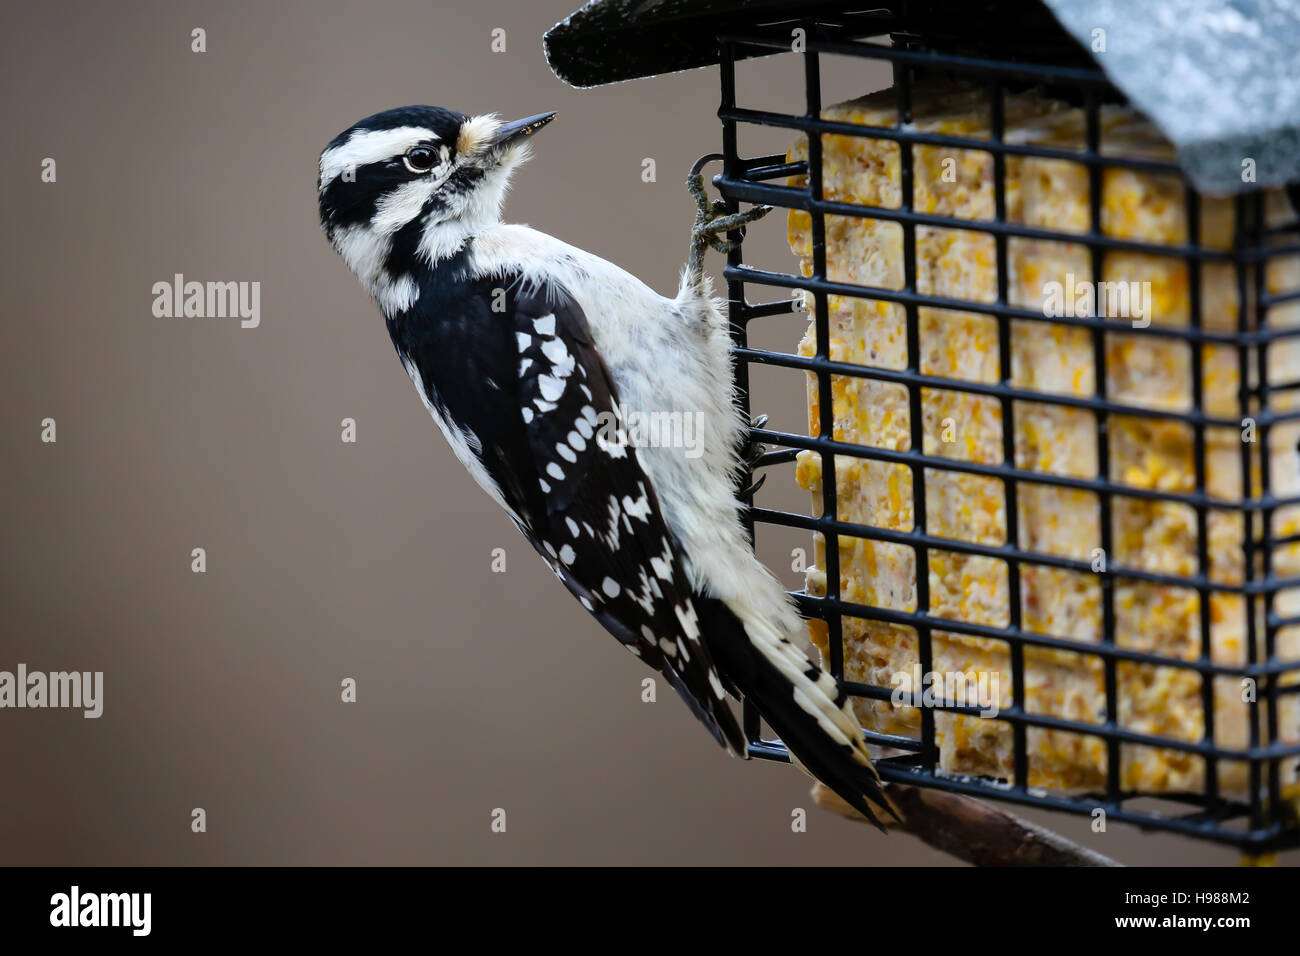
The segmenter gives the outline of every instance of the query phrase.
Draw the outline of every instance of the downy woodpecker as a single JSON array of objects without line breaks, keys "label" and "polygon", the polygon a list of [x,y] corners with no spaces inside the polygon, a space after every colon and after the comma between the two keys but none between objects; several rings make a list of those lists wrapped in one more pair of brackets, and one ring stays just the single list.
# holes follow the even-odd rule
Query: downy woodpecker
[{"label": "downy woodpecker", "polygon": [[[728,326],[700,266],[705,247],[726,248],[724,234],[767,208],[729,216],[705,199],[700,176],[690,182],[699,206],[689,262],[676,297],[666,298],[607,261],[528,227],[501,223],[500,208],[512,172],[528,155],[531,136],[554,118],[552,112],[509,123],[424,105],[388,110],[362,120],[331,141],[319,157],[319,207],[324,233],[378,303],[403,366],[458,458],[477,482],[506,512],[571,593],[627,649],[667,679],[720,744],[739,756],[747,755],[746,739],[726,700],[728,693],[751,700],[802,767],[879,825],[874,809],[891,811],[844,690],[791,642],[802,622],[780,582],[753,554],[735,491],[749,434],[734,393]],[[702,427],[702,449],[629,441],[625,425],[631,411],[687,414]]]}]

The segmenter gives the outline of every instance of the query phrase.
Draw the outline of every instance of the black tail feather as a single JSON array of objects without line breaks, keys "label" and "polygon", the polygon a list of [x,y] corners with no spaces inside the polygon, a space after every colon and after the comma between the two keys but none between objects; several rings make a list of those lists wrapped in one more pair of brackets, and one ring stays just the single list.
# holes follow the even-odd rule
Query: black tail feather
[{"label": "black tail feather", "polygon": [[801,766],[883,831],[878,811],[882,808],[895,819],[899,819],[897,812],[883,791],[881,783],[873,768],[858,762],[851,747],[833,739],[812,715],[795,701],[791,681],[753,645],[736,616],[722,602],[709,598],[697,598],[696,604],[704,624],[703,630],[713,659],[725,678],[746,699],[753,703]]}]

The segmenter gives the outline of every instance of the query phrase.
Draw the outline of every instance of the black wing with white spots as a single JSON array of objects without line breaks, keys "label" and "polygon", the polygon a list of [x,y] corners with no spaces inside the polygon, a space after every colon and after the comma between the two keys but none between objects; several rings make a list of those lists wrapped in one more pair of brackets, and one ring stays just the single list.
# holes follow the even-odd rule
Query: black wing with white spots
[{"label": "black wing with white spots", "polygon": [[580,308],[564,290],[552,287],[516,297],[514,315],[518,359],[520,408],[545,505],[545,514],[531,516],[531,529],[539,549],[580,602],[625,646],[664,674],[720,742],[743,754],[745,740],[726,703],[722,682],[703,639],[690,585],[674,553],[675,543],[662,518],[655,493],[627,437],[616,391]]},{"label": "black wing with white spots", "polygon": [[[618,396],[582,311],[567,291],[553,284],[528,292],[516,278],[461,280],[455,295],[445,293],[449,277],[445,271],[410,312],[389,319],[390,334],[444,428],[460,435],[474,459],[465,464],[484,470],[518,525],[571,592],[628,649],[665,676],[718,741],[741,755],[745,752],[744,736],[727,704],[722,680],[703,640],[689,582],[675,555],[675,543],[661,516],[655,493],[622,429]],[[501,381],[505,368],[517,371],[515,381]]]}]

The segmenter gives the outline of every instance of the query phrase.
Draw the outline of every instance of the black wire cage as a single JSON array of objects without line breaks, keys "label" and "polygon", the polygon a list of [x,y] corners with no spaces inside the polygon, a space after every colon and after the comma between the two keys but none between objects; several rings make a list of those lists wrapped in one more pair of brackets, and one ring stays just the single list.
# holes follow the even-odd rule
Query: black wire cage
[{"label": "black wire cage", "polygon": [[[803,529],[821,538],[816,583],[795,595],[805,615],[821,622],[824,663],[850,695],[864,702],[868,741],[880,748],[879,771],[886,780],[1118,820],[1240,846],[1256,854],[1299,845],[1296,779],[1300,740],[1300,505],[1300,360],[1287,346],[1300,336],[1300,220],[1275,208],[1286,192],[1243,182],[1230,199],[1208,199],[1174,158],[1107,143],[1108,111],[1128,101],[1077,41],[1027,8],[991,33],[999,4],[952,5],[916,0],[864,11],[844,4],[756,12],[719,5],[696,24],[701,49],[674,66],[717,61],[721,78],[722,171],[712,181],[732,210],[763,203],[801,215],[809,249],[802,272],[747,266],[742,233],[724,268],[741,393],[749,400],[751,366],[780,368],[809,378],[810,434],[760,428],[754,435],[769,448],[756,469],[797,465],[818,473],[808,514],[750,505],[757,539],[767,525]],[[1146,326],[1098,307],[1063,315],[1017,299],[1012,291],[1026,265],[1017,243],[1068,243],[1095,279],[1114,273],[1113,264],[1157,260],[1185,291],[1185,315],[1163,314],[1157,301]],[[920,676],[942,671],[940,649],[958,640],[997,650],[1011,684],[992,716],[976,702],[937,695],[912,709],[910,721],[873,721],[898,690],[863,661],[889,654],[879,636],[887,631],[910,650]],[[1177,178],[1185,230],[1171,241],[1124,232],[1107,224],[1108,178],[1129,174]],[[848,121],[822,103],[823,58],[831,55],[886,63],[893,74],[889,121]],[[1029,222],[1009,210],[1022,183],[1009,181],[1010,166],[1036,160],[1070,164],[1084,184],[1081,223]],[[922,242],[940,231],[987,236],[990,295],[974,299],[946,295],[923,275]],[[845,220],[867,220],[897,232],[901,282],[856,282],[828,262],[829,233]],[[1033,327],[1084,342],[1093,385],[1082,390],[1043,388],[1016,374],[1015,336]],[[925,150],[977,157],[992,205],[983,215],[960,215],[920,202],[918,155]],[[827,192],[827,150],[845,137],[876,143],[897,161],[897,195],[889,202]],[[1086,422],[1096,464],[1090,473],[1063,473],[1026,460],[1020,443],[1036,409],[1046,406]],[[1110,382],[1125,342],[1153,342],[1177,355],[1187,382],[1186,401],[1145,402]],[[993,372],[978,382],[929,365],[924,358],[939,315],[972,315],[988,326]],[[788,113],[739,105],[737,62],[771,53],[803,60],[804,110]],[[1024,505],[1044,488],[1085,501],[1097,536],[1080,555],[1036,542]],[[991,459],[953,453],[933,435],[942,394],[985,405],[998,427],[1001,452]],[[845,425],[845,382],[871,381],[902,396],[905,438],[891,447]],[[897,317],[903,359],[876,363],[836,347],[836,320],[863,302]],[[1076,145],[1045,144],[1010,134],[1008,103],[1028,90],[1070,106],[1082,127]],[[892,469],[910,492],[910,517],[895,524],[845,512],[846,479],[868,467]],[[934,518],[944,504],[944,475],[998,489],[1001,513],[994,535],[960,534]],[[1183,515],[1184,562],[1125,561],[1135,502]],[[867,547],[907,555],[914,592],[901,602],[861,593],[840,566]],[[1086,578],[1098,621],[1092,634],[1062,633],[1033,612],[1035,595],[1064,576]],[[979,618],[936,596],[934,564],[954,558],[995,581],[1004,614]],[[939,131],[913,120],[919,89],[960,89],[980,102],[987,122],[977,131]],[[1134,423],[1171,439],[1188,466],[1172,480],[1125,474],[1128,453],[1116,451]],[[1066,655],[1098,684],[1091,710],[1038,706],[1049,654]],[[796,354],[750,347],[753,325],[806,308],[811,318],[807,347]],[[963,766],[949,758],[957,720],[992,721],[1002,729],[972,732],[1003,751],[1000,765]],[[1154,687],[1183,687],[1193,729],[1140,714],[1131,698]],[[753,125],[787,130],[803,149],[775,155],[743,156],[740,133]],[[1174,647],[1154,637],[1157,595],[1176,596],[1185,640]],[[754,756],[789,759],[782,742],[765,737],[757,710],[746,703],[743,722]],[[1075,775],[1043,771],[1043,741],[1051,738],[1091,768]],[[1192,769],[1157,785],[1132,770],[1142,759],[1177,762]],[[1230,454],[1236,493],[1225,494],[1223,435],[1241,436]],[[1223,649],[1224,616],[1239,622],[1234,654]],[[1241,706],[1225,712],[1224,694],[1239,694]]]}]

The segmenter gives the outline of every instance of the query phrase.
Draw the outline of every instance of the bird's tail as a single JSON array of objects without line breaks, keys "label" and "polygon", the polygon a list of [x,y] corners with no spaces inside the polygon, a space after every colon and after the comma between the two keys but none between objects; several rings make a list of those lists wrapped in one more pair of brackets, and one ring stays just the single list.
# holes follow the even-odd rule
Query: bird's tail
[{"label": "bird's tail", "polygon": [[741,621],[722,601],[707,599],[701,603],[709,618],[704,629],[714,661],[740,695],[754,704],[790,752],[795,763],[832,790],[881,829],[880,811],[898,820],[899,816],[883,790],[850,703],[832,676],[815,665],[781,632],[762,618]]}]

